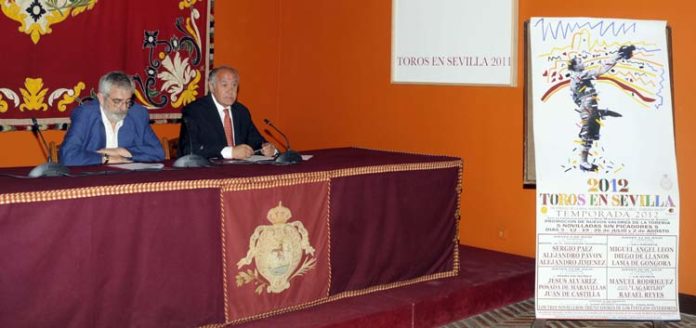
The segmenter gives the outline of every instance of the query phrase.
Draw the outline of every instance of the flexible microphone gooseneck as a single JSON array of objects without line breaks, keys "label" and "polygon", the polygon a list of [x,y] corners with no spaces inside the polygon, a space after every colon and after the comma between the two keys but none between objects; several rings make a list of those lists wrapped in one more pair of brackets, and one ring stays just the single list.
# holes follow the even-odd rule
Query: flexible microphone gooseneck
[{"label": "flexible microphone gooseneck", "polygon": [[188,154],[179,158],[173,163],[173,167],[181,168],[186,167],[206,167],[210,166],[210,162],[205,158],[201,156],[194,153],[193,144],[192,140],[195,133],[195,125],[191,124],[187,118],[182,118],[182,123],[187,130],[188,134],[189,149]]},{"label": "flexible microphone gooseneck", "polygon": [[297,163],[302,162],[302,158],[300,154],[292,150],[290,147],[289,139],[287,137],[282,131],[273,125],[269,119],[265,118],[264,123],[272,128],[277,132],[284,138],[285,142],[284,146],[286,151],[281,153],[275,160],[277,163],[286,164],[293,164]]},{"label": "flexible microphone gooseneck", "polygon": [[69,169],[61,164],[54,161],[52,154],[51,154],[47,143],[41,131],[39,124],[35,117],[31,117],[32,125],[32,132],[40,139],[43,149],[46,153],[47,162],[35,167],[29,172],[28,176],[31,177],[54,176],[64,176],[69,174]]},{"label": "flexible microphone gooseneck", "polygon": [[51,153],[50,153],[48,144],[45,139],[40,129],[40,127],[36,118],[32,116],[31,121],[32,119],[32,132],[34,132],[39,138],[44,148],[43,148],[46,152],[47,162],[51,164],[54,160]]}]

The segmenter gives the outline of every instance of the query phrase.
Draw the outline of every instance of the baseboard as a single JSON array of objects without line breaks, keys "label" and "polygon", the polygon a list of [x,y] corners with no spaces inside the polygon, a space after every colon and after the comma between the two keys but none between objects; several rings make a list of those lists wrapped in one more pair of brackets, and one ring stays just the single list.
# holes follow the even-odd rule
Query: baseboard
[{"label": "baseboard", "polygon": [[679,296],[680,312],[683,313],[692,315],[696,315],[696,296],[693,295],[683,294],[680,293]]}]

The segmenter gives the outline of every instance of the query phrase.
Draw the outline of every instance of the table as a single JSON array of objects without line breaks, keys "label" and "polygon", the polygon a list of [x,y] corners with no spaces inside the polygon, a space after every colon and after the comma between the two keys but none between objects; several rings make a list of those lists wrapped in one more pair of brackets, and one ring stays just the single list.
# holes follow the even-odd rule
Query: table
[{"label": "table", "polygon": [[[31,179],[18,179],[8,175],[27,173],[30,168],[1,169],[0,174],[0,326],[125,327],[131,326],[186,327],[242,322],[381,290],[458,274],[457,239],[462,162],[457,158],[349,148],[306,151],[315,156],[307,162],[288,166],[239,164],[189,169],[166,169],[161,171]],[[293,218],[277,223],[263,222],[267,216],[281,217],[286,208]],[[74,174],[103,171],[103,166],[72,169]],[[284,270],[284,276],[278,279],[269,276]],[[296,260],[289,270],[284,258]],[[262,273],[268,264],[272,273]]]}]

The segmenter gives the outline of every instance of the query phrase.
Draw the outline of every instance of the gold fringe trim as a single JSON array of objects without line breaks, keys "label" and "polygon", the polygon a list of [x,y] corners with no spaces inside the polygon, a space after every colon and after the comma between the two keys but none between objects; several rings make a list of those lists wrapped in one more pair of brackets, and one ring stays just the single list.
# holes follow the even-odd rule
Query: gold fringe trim
[{"label": "gold fringe trim", "polygon": [[373,166],[360,167],[354,168],[342,169],[331,171],[331,178],[359,175],[374,174],[392,172],[419,171],[417,170],[433,170],[457,167],[461,167],[463,161],[459,160],[453,161],[419,163],[401,164],[396,164]]},{"label": "gold fringe trim", "polygon": [[459,167],[461,171],[462,160],[453,160],[455,161],[397,164],[370,166],[324,171],[240,178],[156,182],[79,188],[17,193],[0,194],[0,205],[61,200],[140,193],[213,188],[218,188],[230,185],[252,185],[257,184],[261,185],[266,182],[285,183],[280,181],[291,180],[323,180],[332,178],[371,174],[425,170],[430,170]]},{"label": "gold fringe trim", "polygon": [[197,189],[220,188],[220,180],[191,180],[189,181],[180,181],[158,182],[91,187],[42,191],[0,194],[0,205],[23,203],[52,201],[107,196],[120,195],[137,193],[156,192]]},{"label": "gold fringe trim", "polygon": [[224,312],[225,320],[229,322],[229,315],[228,306],[229,302],[228,289],[228,272],[227,267],[226,236],[225,213],[224,190],[220,189],[220,209],[221,213],[220,217],[221,225],[221,232],[220,230],[221,238],[222,265],[223,275],[223,284],[224,306]]},{"label": "gold fringe trim", "polygon": [[[259,181],[252,179],[233,179],[223,180],[222,191],[225,192],[234,191],[253,190],[273,188],[289,186],[300,184],[322,182],[330,181],[330,177],[325,174],[323,175],[303,175],[297,176],[293,175],[279,176],[267,176],[263,179]],[[270,177],[274,179],[265,179]]]},{"label": "gold fringe trim", "polygon": [[328,278],[328,283],[326,291],[326,297],[329,297],[332,284],[331,285],[332,279],[332,273],[331,250],[331,242],[332,238],[331,231],[332,233],[330,221],[331,215],[331,180],[329,180],[327,186],[327,203],[328,201],[327,208],[327,215],[326,219],[327,231],[327,252]]},{"label": "gold fringe trim", "polygon": [[[286,181],[295,181],[300,180],[311,181],[321,181],[328,179],[342,177],[393,172],[399,172],[441,169],[459,167],[461,180],[461,174],[462,160],[454,160],[456,161],[397,164],[370,166],[324,171],[309,172],[280,175],[259,176],[242,178],[233,178],[222,180],[222,186],[235,185],[248,185],[282,181],[279,185],[292,185]],[[234,190],[247,190],[243,187],[238,187]],[[260,189],[265,187],[249,188],[250,189]]]},{"label": "gold fringe trim", "polygon": [[429,275],[423,276],[416,278],[410,280],[375,286],[361,290],[344,292],[334,295],[330,297],[330,301],[334,301],[346,298],[365,295],[371,293],[383,291],[395,288],[402,287],[419,283],[429,281],[445,278],[457,276],[457,272],[452,270]]},{"label": "gold fringe trim", "polygon": [[460,160],[458,170],[458,180],[456,188],[456,193],[457,203],[455,213],[456,228],[454,240],[454,255],[453,264],[454,272],[458,275],[460,270],[459,253],[459,235],[461,219],[461,195],[463,187],[463,164]]}]

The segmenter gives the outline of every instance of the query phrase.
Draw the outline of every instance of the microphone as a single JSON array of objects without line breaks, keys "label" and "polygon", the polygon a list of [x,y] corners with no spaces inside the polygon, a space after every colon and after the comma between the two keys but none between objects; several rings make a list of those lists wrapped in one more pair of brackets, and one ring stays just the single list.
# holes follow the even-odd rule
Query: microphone
[{"label": "microphone", "polygon": [[38,122],[35,117],[31,117],[32,125],[32,131],[36,137],[37,134],[40,140],[44,150],[47,155],[47,162],[35,167],[29,172],[28,176],[36,178],[36,177],[49,176],[63,176],[69,174],[69,169],[59,163],[54,162],[47,143],[43,135],[39,126]]},{"label": "microphone", "polygon": [[290,148],[290,144],[288,139],[286,135],[276,127],[272,123],[269,119],[265,118],[264,123],[272,128],[282,136],[285,141],[284,148],[285,146],[286,151],[282,153],[276,158],[275,162],[285,164],[293,164],[298,163],[303,161],[300,154],[294,151]]},{"label": "microphone", "polygon": [[192,139],[195,134],[195,125],[191,124],[187,118],[182,118],[182,123],[188,132],[189,154],[188,154],[179,158],[173,163],[173,167],[181,168],[190,167],[206,167],[210,166],[210,162],[205,158],[201,156],[194,153],[193,147],[193,143]]}]

